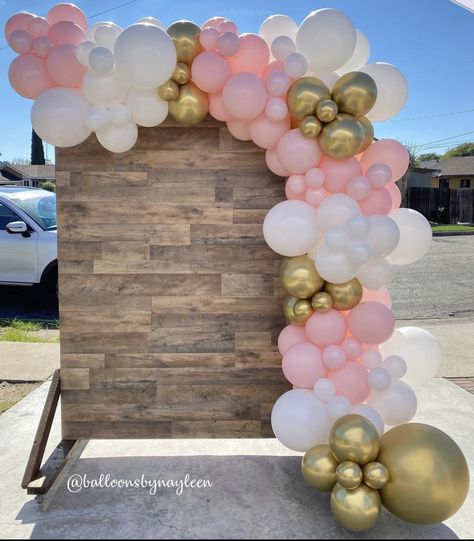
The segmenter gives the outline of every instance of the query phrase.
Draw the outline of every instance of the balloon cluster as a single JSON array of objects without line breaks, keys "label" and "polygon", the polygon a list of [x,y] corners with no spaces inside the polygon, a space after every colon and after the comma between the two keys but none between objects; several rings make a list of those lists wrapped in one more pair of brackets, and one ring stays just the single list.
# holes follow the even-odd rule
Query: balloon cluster
[{"label": "balloon cluster", "polygon": [[307,451],[302,460],[301,468],[303,476],[308,485],[322,491],[331,492],[330,506],[335,519],[346,529],[356,532],[366,531],[374,526],[380,514],[382,504],[400,518],[419,524],[432,524],[447,519],[459,509],[467,496],[469,485],[469,471],[465,457],[455,442],[443,432],[431,426],[422,424],[405,424],[392,429],[380,438],[374,425],[364,417],[357,415],[346,415],[338,420],[332,428],[329,438],[329,444],[318,445]]}]

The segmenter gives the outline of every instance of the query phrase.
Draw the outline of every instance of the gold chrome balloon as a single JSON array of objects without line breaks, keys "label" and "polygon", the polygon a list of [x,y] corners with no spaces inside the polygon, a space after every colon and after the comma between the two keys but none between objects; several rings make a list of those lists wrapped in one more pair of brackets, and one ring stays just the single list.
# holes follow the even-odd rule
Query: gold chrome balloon
[{"label": "gold chrome balloon", "polygon": [[190,82],[179,87],[179,92],[178,97],[169,103],[169,112],[178,122],[189,125],[197,123],[204,119],[208,112],[208,99],[207,94],[198,88],[197,86]]},{"label": "gold chrome balloon", "polygon": [[332,427],[329,438],[330,447],[333,453],[339,462],[352,461],[362,466],[376,459],[380,449],[379,438],[377,431],[373,424],[367,419],[359,415],[349,414],[337,420]]},{"label": "gold chrome balloon", "polygon": [[330,122],[335,119],[338,112],[338,106],[333,100],[329,99],[319,101],[316,108],[316,115],[321,122],[326,123]]},{"label": "gold chrome balloon", "polygon": [[317,312],[321,313],[325,313],[331,310],[333,306],[333,301],[331,295],[325,292],[317,292],[312,298],[311,302],[313,309]]},{"label": "gold chrome balloon", "polygon": [[338,462],[332,453],[329,445],[322,444],[309,449],[305,454],[302,460],[301,469],[303,477],[307,484],[313,488],[323,491],[330,492],[336,483],[336,470],[338,466]]},{"label": "gold chrome balloon", "polygon": [[309,76],[299,78],[293,82],[288,91],[287,100],[289,110],[292,116],[298,120],[302,120],[307,116],[315,114],[316,108],[319,101],[326,99],[331,99],[331,94],[329,89],[324,82],[314,77]]},{"label": "gold chrome balloon", "polygon": [[179,87],[174,81],[170,79],[158,88],[158,94],[160,98],[168,102],[173,100],[177,98],[179,93]]},{"label": "gold chrome balloon", "polygon": [[361,469],[359,465],[354,462],[350,461],[345,461],[340,464],[337,468],[336,473],[337,482],[342,486],[347,489],[354,489],[360,486],[363,478],[363,474]]},{"label": "gold chrome balloon", "polygon": [[345,114],[338,114],[335,120],[329,123],[324,125],[319,138],[319,144],[324,153],[334,159],[343,160],[355,155],[361,146],[364,139],[364,131],[362,125],[352,116]]},{"label": "gold chrome balloon", "polygon": [[419,524],[432,524],[444,521],[455,513],[462,505],[468,493],[469,487],[469,472],[466,460],[460,448],[449,436],[440,430],[428,425],[416,423],[409,423],[394,427],[382,436],[380,454],[376,460],[387,467],[390,477],[389,481],[381,491],[382,503],[395,515],[407,521]]},{"label": "gold chrome balloon", "polygon": [[372,143],[374,140],[374,128],[370,120],[367,117],[363,116],[359,118],[358,117],[358,121],[361,125],[363,129],[364,133],[364,138],[360,148],[358,149],[357,154],[364,152]]},{"label": "gold chrome balloon", "polygon": [[344,311],[351,309],[361,302],[363,291],[362,286],[357,278],[355,278],[345,283],[337,284],[326,282],[324,286],[324,291],[328,293],[332,298],[334,309]]},{"label": "gold chrome balloon", "polygon": [[312,115],[307,116],[300,122],[299,127],[302,134],[306,137],[317,137],[320,133],[323,126],[319,119]]},{"label": "gold chrome balloon", "polygon": [[348,114],[358,118],[369,112],[375,104],[377,96],[377,87],[375,82],[368,74],[361,72],[356,71],[347,73],[340,78],[335,84],[332,91],[332,98],[336,103],[340,112]]},{"label": "gold chrome balloon", "polygon": [[190,80],[190,70],[188,65],[183,62],[178,62],[174,71],[171,77],[172,80],[179,85],[182,85],[186,83]]},{"label": "gold chrome balloon", "polygon": [[355,532],[362,532],[367,530],[374,526],[380,514],[381,504],[379,492],[370,488],[363,484],[354,489],[347,489],[337,483],[332,491],[330,503],[332,512],[337,521],[346,529]]},{"label": "gold chrome balloon", "polygon": [[370,462],[364,466],[363,471],[363,480],[365,484],[371,488],[376,489],[381,489],[388,483],[389,479],[389,473],[386,467],[382,464],[378,462]]},{"label": "gold chrome balloon", "polygon": [[317,292],[321,290],[324,284],[324,280],[317,272],[314,261],[305,255],[284,259],[280,266],[279,274],[280,280],[284,288],[289,294],[302,299],[307,299],[311,297]]},{"label": "gold chrome balloon", "polygon": [[167,32],[173,41],[177,52],[177,61],[190,64],[195,57],[203,50],[199,40],[199,36],[201,31],[200,27],[192,22],[184,20],[180,20],[168,27]]},{"label": "gold chrome balloon", "polygon": [[299,300],[294,304],[293,309],[293,313],[295,318],[300,322],[306,323],[306,322],[313,313],[314,311],[311,305],[310,301],[303,299],[304,300]]}]

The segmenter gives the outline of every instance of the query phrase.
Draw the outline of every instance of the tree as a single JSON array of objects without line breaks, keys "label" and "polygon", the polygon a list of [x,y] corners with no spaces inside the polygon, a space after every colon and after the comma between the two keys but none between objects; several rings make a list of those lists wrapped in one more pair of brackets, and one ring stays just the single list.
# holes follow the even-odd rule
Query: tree
[{"label": "tree", "polygon": [[31,165],[45,165],[45,161],[43,143],[41,138],[37,134],[34,129],[32,129],[31,146]]},{"label": "tree", "polygon": [[474,156],[474,141],[469,143],[463,143],[456,146],[447,151],[442,157],[444,158],[464,156]]},{"label": "tree", "polygon": [[427,153],[421,154],[417,156],[417,161],[418,163],[421,162],[433,160],[437,160],[441,158],[442,157],[438,154],[433,152],[431,152]]},{"label": "tree", "polygon": [[14,165],[30,165],[30,160],[29,160],[25,158],[13,158],[10,163]]}]

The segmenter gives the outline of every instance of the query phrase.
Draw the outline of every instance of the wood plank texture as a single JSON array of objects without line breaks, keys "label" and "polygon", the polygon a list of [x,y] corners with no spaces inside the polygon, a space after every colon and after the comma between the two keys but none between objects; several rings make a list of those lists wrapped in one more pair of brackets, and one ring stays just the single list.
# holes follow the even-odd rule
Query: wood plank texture
[{"label": "wood plank texture", "polygon": [[281,372],[281,359],[276,347],[276,336],[284,324],[281,307],[281,293],[276,278],[280,259],[264,243],[261,224],[268,208],[284,198],[284,184],[266,168],[264,153],[251,143],[236,141],[222,124],[208,117],[196,127],[183,127],[170,119],[158,128],[140,129],[138,144],[128,153],[113,155],[102,149],[93,136],[77,147],[56,150],[58,189],[62,415],[63,439],[108,438],[271,437],[270,414],[272,404],[289,386]]}]

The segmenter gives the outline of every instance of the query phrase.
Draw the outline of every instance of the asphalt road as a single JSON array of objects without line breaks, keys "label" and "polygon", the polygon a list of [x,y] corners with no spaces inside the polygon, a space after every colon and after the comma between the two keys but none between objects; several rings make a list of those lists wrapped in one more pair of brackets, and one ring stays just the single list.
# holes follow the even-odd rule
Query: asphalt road
[{"label": "asphalt road", "polygon": [[41,320],[53,320],[58,319],[58,310],[57,301],[51,294],[47,294],[38,287],[0,286],[0,319],[9,318],[13,318]]}]

